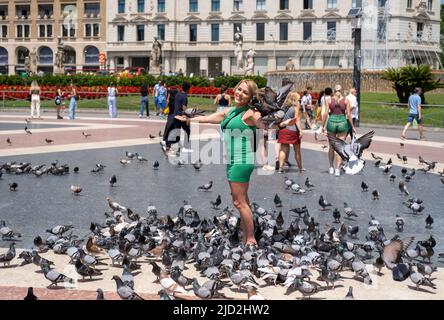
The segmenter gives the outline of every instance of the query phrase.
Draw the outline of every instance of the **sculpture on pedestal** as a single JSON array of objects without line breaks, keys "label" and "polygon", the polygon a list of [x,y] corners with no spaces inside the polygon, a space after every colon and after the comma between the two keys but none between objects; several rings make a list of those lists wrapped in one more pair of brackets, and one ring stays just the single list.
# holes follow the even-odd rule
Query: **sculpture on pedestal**
[{"label": "sculpture on pedestal", "polygon": [[37,52],[35,47],[34,46],[31,52],[30,50],[29,57],[29,65],[30,73],[32,74],[36,74],[37,72],[37,66],[39,59]]},{"label": "sculpture on pedestal", "polygon": [[247,53],[246,58],[246,60],[245,75],[249,76],[254,75],[254,57],[256,54],[256,53],[251,47]]},{"label": "sculpture on pedestal", "polygon": [[287,62],[285,66],[285,70],[288,71],[294,71],[295,69],[295,65],[293,61],[292,57],[289,57]]},{"label": "sculpture on pedestal", "polygon": [[65,51],[62,38],[60,37],[59,36],[58,41],[57,50],[55,58],[55,67],[54,73],[64,73],[65,52]]},{"label": "sculpture on pedestal", "polygon": [[150,64],[150,73],[154,73],[156,74],[160,73],[160,65],[162,61],[161,50],[161,44],[156,36],[154,39],[152,46]]},{"label": "sculpture on pedestal", "polygon": [[242,47],[243,43],[243,36],[238,26],[235,34],[234,37],[235,43],[236,41],[236,46],[234,51],[236,58],[237,71],[243,71],[244,64],[243,57]]}]

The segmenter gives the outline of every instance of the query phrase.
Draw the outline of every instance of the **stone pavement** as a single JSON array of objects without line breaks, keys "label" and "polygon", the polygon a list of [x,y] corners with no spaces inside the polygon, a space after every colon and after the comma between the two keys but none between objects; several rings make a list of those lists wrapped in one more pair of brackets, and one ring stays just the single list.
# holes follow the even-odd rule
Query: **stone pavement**
[{"label": "stone pavement", "polygon": [[[161,214],[176,214],[184,199],[188,200],[202,216],[211,216],[215,213],[209,209],[209,202],[221,193],[223,206],[230,204],[229,190],[224,178],[225,166],[216,164],[204,166],[199,173],[190,168],[180,168],[161,158],[158,133],[163,130],[165,121],[141,119],[134,117],[112,119],[82,114],[74,121],[51,119],[45,115],[45,120],[35,120],[28,125],[33,135],[26,134],[23,129],[26,123],[24,114],[1,112],[0,117],[0,163],[11,161],[29,161],[34,164],[49,163],[57,159],[71,167],[80,166],[79,175],[53,176],[37,178],[27,175],[12,176],[5,173],[0,181],[0,219],[6,220],[10,226],[23,233],[23,240],[17,243],[19,248],[31,248],[33,236],[39,234],[45,237],[45,228],[59,224],[74,223],[77,235],[83,236],[89,232],[88,228],[91,221],[102,222],[107,208],[105,198],[108,196],[142,213],[152,201]],[[326,151],[321,147],[327,144],[324,136],[315,141],[313,133],[305,131],[303,143],[303,161],[306,172],[298,174],[291,168],[287,175],[302,185],[307,175],[316,186],[315,191],[302,196],[296,196],[282,190],[283,176],[273,172],[265,172],[258,168],[253,176],[250,191],[250,199],[271,208],[274,193],[278,192],[284,202],[285,220],[289,221],[288,209],[305,204],[321,223],[331,222],[331,213],[321,214],[318,210],[317,200],[322,193],[332,203],[341,209],[344,198],[355,209],[360,217],[356,223],[365,231],[369,215],[374,214],[387,229],[386,235],[390,237],[394,235],[394,214],[399,213],[405,216],[406,224],[405,235],[414,235],[417,240],[426,239],[431,232],[438,239],[437,252],[444,252],[444,225],[441,202],[436,200],[443,197],[444,188],[436,174],[417,173],[413,182],[408,187],[411,194],[424,199],[427,213],[435,217],[435,223],[431,231],[424,229],[425,214],[413,217],[401,203],[397,185],[390,185],[387,178],[369,161],[362,175],[336,178],[327,174],[328,165]],[[117,299],[114,282],[110,280],[113,274],[120,274],[121,270],[114,268],[108,270],[102,281],[81,283],[74,289],[63,290],[45,289],[48,283],[33,265],[15,268],[0,268],[0,299],[21,299],[28,286],[33,286],[44,299],[92,299],[96,297],[95,289],[100,286],[105,290],[105,295],[111,299]],[[420,154],[425,159],[438,161],[436,172],[444,169],[444,132],[437,131],[427,135],[427,141],[407,140],[401,148],[398,130],[376,128],[376,135],[369,152],[365,152],[364,157],[371,161],[370,151],[382,156],[385,161],[391,156],[395,166],[393,172],[400,177],[399,166],[420,168],[417,159]],[[384,277],[371,277],[378,280],[381,287],[375,286],[371,288],[354,280],[346,280],[341,288],[323,292],[320,297],[339,300],[346,292],[350,283],[357,291],[356,295],[366,299],[444,299],[442,284],[434,293],[405,290],[411,283],[393,283],[386,271]],[[160,286],[153,285],[150,270],[143,264],[144,272],[136,278],[136,288],[149,299],[155,299]],[[376,203],[370,199],[370,195],[354,192],[359,186],[363,179],[380,190],[382,200]],[[124,151],[138,152],[149,159],[148,164],[135,161],[123,168],[117,160],[124,158]],[[294,299],[299,295],[284,296],[282,287],[276,288],[266,287],[260,292],[269,298]],[[220,177],[215,182],[214,191],[202,194],[194,191],[197,186],[207,182],[212,177]],[[198,128],[204,134],[201,138],[218,138],[217,126],[203,125]],[[53,255],[58,271],[66,273],[70,266],[63,260],[67,257]],[[94,175],[89,172],[98,161],[108,166],[103,174]],[[69,190],[70,184],[79,184],[85,189],[79,197],[72,196]],[[10,193],[6,185],[12,179],[19,184],[18,192]],[[117,174],[118,182],[114,188],[109,188],[108,179],[113,174]],[[407,165],[402,164],[395,156],[397,152],[410,158]],[[227,296],[245,299],[245,293],[240,294],[227,289]],[[151,165],[154,160],[162,162],[158,171],[152,170]],[[269,162],[273,163],[274,153],[271,141],[269,148]],[[7,250],[8,242],[0,241],[0,254]],[[443,283],[443,273],[440,267],[437,283]],[[54,144],[48,145],[44,138],[54,139]],[[358,133],[366,133],[370,128],[362,127]],[[197,139],[196,130],[192,130],[192,139]],[[93,135],[87,138],[82,135],[82,131]],[[12,140],[11,147],[6,142],[6,136]],[[390,288],[390,290],[373,290],[376,288]],[[202,142],[201,148],[209,142]],[[149,139],[149,134],[157,137]],[[195,153],[186,156],[196,157]],[[409,131],[410,136],[417,134]],[[335,185],[334,190],[328,185]]]}]

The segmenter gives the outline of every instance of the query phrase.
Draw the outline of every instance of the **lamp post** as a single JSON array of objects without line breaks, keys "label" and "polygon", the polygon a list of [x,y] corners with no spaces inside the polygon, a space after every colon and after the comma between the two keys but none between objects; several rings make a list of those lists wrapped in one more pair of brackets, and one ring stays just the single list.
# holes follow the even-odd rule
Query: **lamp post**
[{"label": "lamp post", "polygon": [[361,45],[361,26],[362,8],[353,8],[348,12],[348,17],[356,18],[356,25],[354,35],[355,33],[354,44],[354,57],[353,80],[353,87],[355,88],[358,107],[358,118],[356,124],[358,128],[360,124],[360,113],[361,107],[360,100],[361,94],[360,90],[361,82],[361,62],[362,58]]},{"label": "lamp post", "polygon": [[269,34],[273,41],[273,56],[275,63],[275,68],[277,71],[277,65],[276,50],[276,43],[274,35],[271,33]]}]

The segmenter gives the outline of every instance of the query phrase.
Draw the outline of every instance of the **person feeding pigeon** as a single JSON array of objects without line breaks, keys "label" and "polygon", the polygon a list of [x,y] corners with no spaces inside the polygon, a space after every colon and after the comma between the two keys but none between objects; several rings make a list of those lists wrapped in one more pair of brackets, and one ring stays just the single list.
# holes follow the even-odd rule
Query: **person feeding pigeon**
[{"label": "person feeding pigeon", "polygon": [[[254,105],[254,110],[251,105],[257,93],[258,89],[257,85],[252,79],[247,79],[239,82],[234,90],[234,107],[206,116],[200,116],[191,118],[184,115],[175,116],[177,120],[188,123],[193,122],[217,124],[221,124],[226,148],[227,162],[227,178],[231,190],[233,205],[239,210],[244,239],[244,243],[249,246],[257,244],[254,234],[254,224],[252,212],[249,203],[248,192],[250,177],[254,167],[254,152],[252,144],[254,137],[256,128],[263,129],[271,126],[262,119],[272,113],[263,112],[266,107],[269,107],[270,111],[276,111],[278,108],[274,106],[268,105],[269,101],[262,102],[268,104],[265,106],[259,102]],[[292,118],[273,125],[270,127],[282,129],[288,125],[295,125],[296,119]],[[283,103],[291,85],[287,90],[283,90],[280,95],[276,95],[273,103],[279,104],[279,100]]]},{"label": "person feeding pigeon", "polygon": [[[326,131],[333,136],[345,141],[345,139],[351,127],[351,131],[354,133],[356,132],[352,122],[350,103],[342,94],[342,88],[339,84],[335,86],[334,95],[326,99],[327,112],[325,114],[323,119],[322,132]],[[334,149],[330,144],[328,155],[330,167],[329,170],[329,174],[335,174],[335,176],[340,176],[340,167],[342,160],[339,156],[336,159],[336,170],[333,166],[334,154]]]}]

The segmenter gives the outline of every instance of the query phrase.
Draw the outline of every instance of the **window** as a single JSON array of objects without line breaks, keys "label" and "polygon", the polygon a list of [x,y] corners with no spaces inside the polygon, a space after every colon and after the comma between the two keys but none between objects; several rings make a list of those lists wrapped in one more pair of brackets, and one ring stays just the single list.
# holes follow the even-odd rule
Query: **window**
[{"label": "window", "polygon": [[46,25],[46,36],[48,37],[52,37],[53,35],[53,30],[52,25]]},{"label": "window", "polygon": [[256,0],[256,10],[259,11],[265,11],[266,7],[265,9],[265,0]]},{"label": "window", "polygon": [[218,42],[219,40],[219,24],[211,24],[211,41],[214,42]]},{"label": "window", "polygon": [[125,0],[118,0],[118,13],[125,13]]},{"label": "window", "polygon": [[[89,17],[96,17],[99,15],[100,11],[100,3],[86,3],[84,4],[84,8],[85,14]],[[123,10],[124,12],[124,8],[125,4],[123,4]],[[119,4],[120,6],[120,1]]]},{"label": "window", "polygon": [[382,19],[379,19],[378,21],[377,32],[377,36],[379,40],[385,40],[386,38],[386,30],[387,24],[386,26],[386,21]]},{"label": "window", "polygon": [[118,26],[117,27],[117,41],[124,41],[124,26],[120,25]]},{"label": "window", "polygon": [[40,36],[42,38],[46,36],[46,30],[45,25],[39,25],[39,38]]},{"label": "window", "polygon": [[75,37],[75,25],[71,24],[63,24],[62,27],[62,36],[65,37]]},{"label": "window", "polygon": [[417,37],[418,39],[422,39],[423,33],[423,25],[424,27],[423,23],[418,22],[417,25]]},{"label": "window", "polygon": [[337,0],[327,0],[327,8],[330,9],[336,9],[337,7]]},{"label": "window", "polygon": [[362,8],[362,0],[352,0],[352,8]]},{"label": "window", "polygon": [[0,5],[0,16],[3,17],[7,16],[8,14],[8,6],[6,5]]},{"label": "window", "polygon": [[378,7],[385,7],[387,0],[378,0]]},{"label": "window", "polygon": [[315,63],[315,57],[313,56],[302,56],[300,59],[300,66],[303,67],[313,67]]},{"label": "window", "polygon": [[215,12],[219,12],[220,10],[220,0],[211,0],[211,11]]},{"label": "window", "polygon": [[17,25],[17,38],[28,38],[30,34],[30,26],[28,25]]},{"label": "window", "polygon": [[288,41],[288,23],[286,22],[281,22],[280,24],[279,22],[280,37],[280,41]]},{"label": "window", "polygon": [[189,0],[189,12],[198,12],[198,0]]},{"label": "window", "polygon": [[427,5],[427,9],[428,11],[432,11],[433,9],[433,0],[428,0]]},{"label": "window", "polygon": [[29,25],[25,25],[24,28],[24,36],[25,38],[29,38],[30,34],[30,27]]},{"label": "window", "polygon": [[48,18],[53,15],[53,5],[38,5],[38,12],[39,17],[43,18],[46,15]]},{"label": "window", "polygon": [[99,35],[99,29],[100,31],[99,25],[100,24],[97,23],[93,24],[93,35],[94,37],[98,37]]},{"label": "window", "polygon": [[137,25],[137,41],[144,41],[144,25]]},{"label": "window", "polygon": [[303,40],[306,41],[312,41],[312,22],[303,22]]},{"label": "window", "polygon": [[159,24],[157,25],[157,29],[158,39],[164,41],[165,41],[165,24]]},{"label": "window", "polygon": [[85,37],[92,37],[90,36],[98,37],[99,35],[99,24],[97,23],[93,24],[85,24]]},{"label": "window", "polygon": [[238,29],[241,33],[242,31],[242,23],[234,23],[233,26],[233,40],[235,40],[234,37],[235,33],[236,35],[236,33]]},{"label": "window", "polygon": [[256,23],[256,41],[264,41],[265,39],[265,23]]},{"label": "window", "polygon": [[407,8],[410,9],[412,8],[412,0],[407,0]]},{"label": "window", "polygon": [[157,5],[158,3],[158,12],[165,12],[165,0],[158,0]]},{"label": "window", "polygon": [[288,10],[289,8],[289,0],[280,0],[279,5],[279,9],[282,10]]},{"label": "window", "polygon": [[140,13],[144,12],[145,10],[145,1],[143,0],[137,0],[137,12]]},{"label": "window", "polygon": [[8,31],[8,26],[4,25],[2,25],[1,30],[1,34],[2,38],[6,38],[8,34],[7,29]]},{"label": "window", "polygon": [[196,42],[197,40],[197,24],[190,24],[189,27],[189,41],[192,42]]},{"label": "window", "polygon": [[85,24],[85,37],[91,37],[92,35],[92,33],[91,24]]},{"label": "window", "polygon": [[16,14],[18,17],[22,17],[23,16],[27,18],[30,12],[30,6],[28,5],[16,5]]},{"label": "window", "polygon": [[339,57],[337,56],[325,56],[323,60],[324,60],[324,68],[338,68],[339,66]]},{"label": "window", "polygon": [[336,22],[334,21],[328,21],[327,24],[327,40],[331,41],[335,41],[336,39]]},{"label": "window", "polygon": [[304,0],[303,3],[303,9],[313,9],[313,0]]},{"label": "window", "polygon": [[243,0],[233,0],[233,11],[242,11],[243,7],[242,9]]}]

